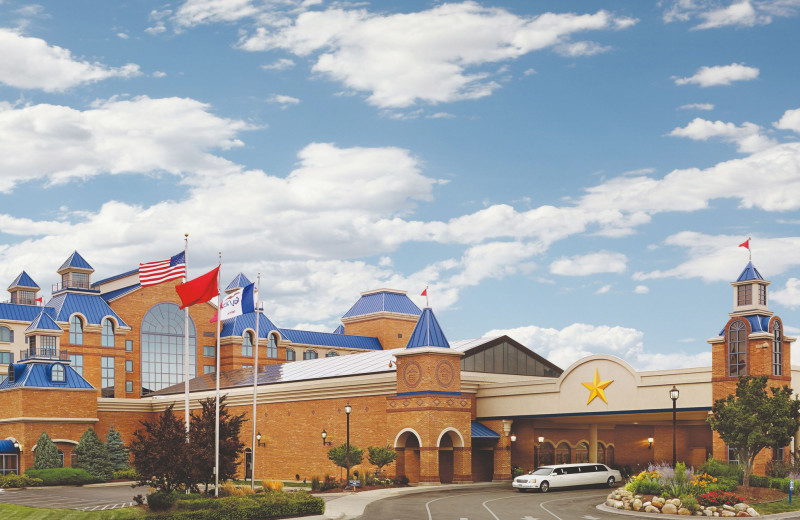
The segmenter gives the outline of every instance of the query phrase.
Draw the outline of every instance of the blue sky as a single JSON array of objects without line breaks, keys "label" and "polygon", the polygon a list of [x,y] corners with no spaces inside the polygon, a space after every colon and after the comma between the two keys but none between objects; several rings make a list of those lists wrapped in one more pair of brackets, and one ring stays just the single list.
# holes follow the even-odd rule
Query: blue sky
[{"label": "blue sky", "polygon": [[221,250],[225,283],[241,271],[253,280],[260,271],[266,312],[279,326],[331,331],[362,291],[383,287],[407,290],[418,305],[427,284],[431,304],[451,341],[506,332],[563,367],[590,353],[616,354],[642,370],[711,364],[707,339],[718,333],[733,305],[730,285],[747,262],[747,251],[736,246],[751,235],[754,263],[770,281],[771,309],[783,317],[789,334],[800,334],[800,234],[800,69],[795,50],[800,48],[800,0],[615,2],[330,2],[314,0],[188,0],[172,2],[27,2],[0,0],[0,263],[0,274],[10,283],[23,268],[43,287],[49,288],[62,261],[76,248],[103,278],[178,252],[188,231],[190,277],[212,269]]}]

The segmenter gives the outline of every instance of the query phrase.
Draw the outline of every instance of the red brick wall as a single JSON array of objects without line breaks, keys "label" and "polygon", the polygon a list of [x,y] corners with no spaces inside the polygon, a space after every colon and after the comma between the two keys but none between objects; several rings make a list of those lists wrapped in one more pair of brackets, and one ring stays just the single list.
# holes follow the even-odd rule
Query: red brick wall
[{"label": "red brick wall", "polygon": [[345,323],[345,334],[372,337],[377,337],[384,349],[405,348],[412,333],[416,325],[417,317],[406,319],[387,317],[377,317],[358,321]]}]

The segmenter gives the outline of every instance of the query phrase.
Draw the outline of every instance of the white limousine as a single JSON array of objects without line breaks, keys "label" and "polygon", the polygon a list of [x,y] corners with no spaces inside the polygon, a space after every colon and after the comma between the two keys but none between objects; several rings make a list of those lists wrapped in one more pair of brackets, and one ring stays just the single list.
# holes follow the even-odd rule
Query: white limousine
[{"label": "white limousine", "polygon": [[621,480],[621,473],[617,470],[611,469],[603,464],[588,463],[568,464],[548,466],[542,466],[526,475],[519,476],[514,479],[512,486],[522,492],[531,489],[538,489],[542,492],[546,492],[551,488],[587,485],[605,485],[612,487]]}]

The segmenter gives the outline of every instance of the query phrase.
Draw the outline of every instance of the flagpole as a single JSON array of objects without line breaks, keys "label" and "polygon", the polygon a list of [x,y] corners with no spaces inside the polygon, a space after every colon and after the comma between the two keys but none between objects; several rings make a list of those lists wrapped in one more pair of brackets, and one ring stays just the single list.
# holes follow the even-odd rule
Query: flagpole
[{"label": "flagpole", "polygon": [[[189,383],[189,309],[187,305],[185,308],[185,321],[184,325],[185,331],[185,346],[184,350],[185,372],[185,421],[186,443],[189,443],[190,420],[189,407],[190,396]],[[183,284],[188,280],[188,265],[187,261],[188,243],[188,233],[185,233],[184,264],[184,273]]]},{"label": "flagpole", "polygon": [[[259,299],[255,299],[255,335],[254,354],[253,377],[253,398],[252,421],[251,461],[251,489],[254,489],[255,457],[256,442],[257,398],[257,385],[258,363],[259,328],[260,316],[259,317],[260,306]],[[257,278],[257,291],[260,298],[260,271]]]},{"label": "flagpole", "polygon": [[217,278],[218,293],[217,297],[218,317],[217,322],[216,345],[216,364],[215,373],[216,377],[215,400],[215,456],[215,497],[219,495],[219,451],[220,433],[219,435],[220,407],[220,336],[221,332],[220,328],[221,318],[221,288],[220,284],[221,274],[221,252],[219,252],[219,268]]},{"label": "flagpole", "polygon": [[749,243],[751,239],[751,237],[748,237],[748,245],[749,261],[752,262],[752,250],[749,246]]}]

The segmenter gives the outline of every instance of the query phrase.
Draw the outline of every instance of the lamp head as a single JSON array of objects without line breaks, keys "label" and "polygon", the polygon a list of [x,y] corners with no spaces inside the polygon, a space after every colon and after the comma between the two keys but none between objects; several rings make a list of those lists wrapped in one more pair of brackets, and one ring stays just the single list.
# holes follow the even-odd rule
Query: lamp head
[{"label": "lamp head", "polygon": [[258,432],[256,436],[257,441],[261,442],[262,436],[260,432]]},{"label": "lamp head", "polygon": [[324,428],[321,434],[323,440],[325,440],[327,436],[327,433],[325,429]]},{"label": "lamp head", "polygon": [[538,438],[538,442],[541,444],[542,442],[543,444],[544,438],[543,436],[539,436]]},{"label": "lamp head", "polygon": [[510,436],[510,438],[511,442],[515,442],[517,438],[517,437],[513,432]]},{"label": "lamp head", "polygon": [[654,439],[653,437],[649,437],[648,439],[649,445],[648,449],[651,449]]},{"label": "lamp head", "polygon": [[352,410],[351,404],[350,406],[349,401],[345,406],[345,412],[348,416],[351,412]]},{"label": "lamp head", "polygon": [[679,397],[679,390],[673,385],[672,389],[670,390],[669,391],[669,395],[672,400],[676,402]]}]

